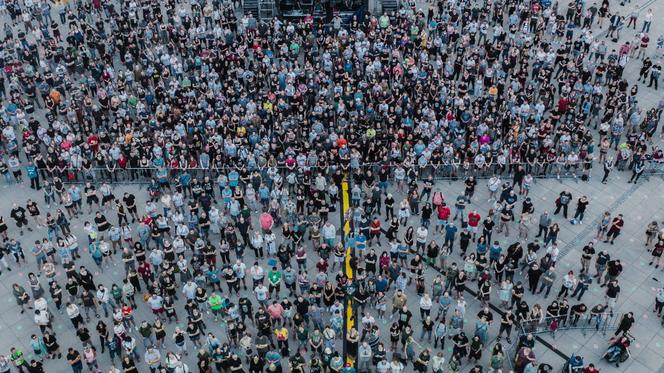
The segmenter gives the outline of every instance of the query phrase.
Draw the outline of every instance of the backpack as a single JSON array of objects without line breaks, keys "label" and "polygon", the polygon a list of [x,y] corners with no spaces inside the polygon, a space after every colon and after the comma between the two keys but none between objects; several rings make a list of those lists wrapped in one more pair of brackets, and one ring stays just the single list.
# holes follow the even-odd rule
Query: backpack
[{"label": "backpack", "polygon": [[434,206],[440,206],[444,201],[444,197],[442,193],[443,192],[435,192],[432,199],[432,202]]}]

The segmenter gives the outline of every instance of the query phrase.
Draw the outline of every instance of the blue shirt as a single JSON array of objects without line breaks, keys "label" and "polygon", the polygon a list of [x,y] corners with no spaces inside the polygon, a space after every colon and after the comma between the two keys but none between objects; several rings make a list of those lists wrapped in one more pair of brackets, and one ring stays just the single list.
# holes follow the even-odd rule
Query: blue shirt
[{"label": "blue shirt", "polygon": [[228,175],[229,185],[234,188],[234,187],[238,186],[239,182],[239,173],[236,171],[231,171]]},{"label": "blue shirt", "polygon": [[458,229],[456,226],[450,225],[448,224],[445,228],[446,233],[445,238],[448,239],[454,239],[456,233]]},{"label": "blue shirt", "polygon": [[80,188],[77,187],[77,186],[73,186],[75,187],[69,189],[69,192],[72,198],[72,201],[78,201],[82,199]]},{"label": "blue shirt", "polygon": [[187,186],[190,184],[191,180],[191,175],[190,175],[187,173],[182,173],[184,174],[180,175],[180,182],[183,186]]},{"label": "blue shirt", "polygon": [[32,179],[34,179],[38,177],[38,171],[36,166],[34,165],[29,165],[25,167],[29,178]]},{"label": "blue shirt", "polygon": [[492,245],[490,248],[490,258],[493,259],[498,259],[502,251],[502,249],[500,246]]}]

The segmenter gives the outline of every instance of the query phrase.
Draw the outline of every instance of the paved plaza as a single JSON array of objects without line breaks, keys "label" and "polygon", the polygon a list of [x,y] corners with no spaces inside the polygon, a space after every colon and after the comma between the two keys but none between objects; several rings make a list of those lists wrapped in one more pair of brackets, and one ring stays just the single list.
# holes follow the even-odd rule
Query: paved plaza
[{"label": "paved plaza", "polygon": [[[537,217],[545,210],[554,212],[556,199],[563,190],[572,193],[568,220],[557,214],[552,221],[561,225],[558,240],[560,254],[556,266],[558,277],[548,298],[526,292],[524,298],[530,306],[538,302],[545,310],[560,288],[563,275],[569,271],[579,272],[581,268],[581,248],[595,238],[597,228],[603,213],[608,211],[613,216],[623,213],[625,226],[613,245],[599,241],[595,242],[595,251],[607,250],[612,259],[621,259],[624,269],[619,280],[622,289],[615,312],[616,316],[633,311],[636,322],[629,333],[636,338],[631,348],[631,358],[618,368],[601,359],[613,330],[601,331],[562,330],[553,335],[549,333],[538,334],[534,350],[538,362],[550,364],[557,372],[563,367],[566,358],[575,354],[582,356],[586,364],[593,363],[602,372],[664,372],[664,326],[653,310],[656,291],[664,286],[664,268],[656,269],[648,264],[653,256],[644,248],[646,227],[653,220],[664,226],[664,179],[661,174],[642,177],[637,184],[628,183],[632,171],[612,171],[608,183],[602,184],[602,165],[595,162],[588,181],[570,177],[536,179],[529,194],[535,208],[528,238],[519,238],[518,222],[510,222],[510,236],[494,232],[493,237],[504,249],[520,240],[525,248],[537,231]],[[60,205],[45,206],[42,192],[30,189],[27,181],[20,184],[1,184],[0,189],[0,212],[9,226],[9,237],[21,240],[27,257],[27,264],[18,266],[7,256],[13,271],[1,271],[0,280],[0,312],[0,353],[9,356],[10,348],[15,347],[25,352],[28,360],[34,358],[29,336],[40,333],[30,309],[22,315],[12,293],[12,284],[17,283],[28,289],[27,274],[38,270],[29,250],[32,242],[46,238],[48,229],[31,224],[32,230],[21,237],[9,215],[14,202],[24,206],[28,198],[38,202],[43,216],[47,212],[53,213]],[[626,15],[637,9],[641,15],[651,8],[655,11],[648,54],[655,60],[662,60],[662,49],[655,51],[655,39],[664,33],[664,3],[660,0],[636,0],[621,6],[614,0],[610,6]],[[82,346],[67,315],[57,312],[53,304],[49,302],[49,309],[54,315],[53,325],[63,354],[70,346],[82,351]],[[87,250],[83,249],[82,258],[76,263],[94,271],[95,282],[109,287],[113,284],[121,285],[125,275],[121,262],[100,272]],[[434,349],[432,343],[419,340],[421,320],[418,310],[420,299],[412,285],[406,291],[408,308],[413,312],[414,335],[418,352],[430,347],[433,355],[441,349]],[[487,368],[491,357],[490,350],[496,340],[502,308],[494,285],[491,302],[494,321],[489,330],[489,340],[479,364]],[[484,217],[495,204],[489,197],[485,179],[480,179],[466,212],[476,210]],[[146,184],[120,183],[112,184],[114,196],[122,196],[124,192],[134,193],[140,216],[149,197]],[[448,204],[464,193],[463,181],[437,180],[432,191],[442,191]],[[656,106],[663,96],[663,87],[657,91],[640,83],[637,97],[639,106],[647,110]],[[481,310],[480,302],[466,292],[467,305],[464,331],[472,337],[477,313]],[[582,300],[589,308],[604,303],[604,290],[595,280]],[[72,233],[85,242],[84,222],[94,220],[85,205],[83,215],[71,220]],[[582,224],[570,224],[577,199],[585,194],[590,201]],[[212,316],[204,315],[208,330],[226,342],[226,323],[212,321]],[[59,360],[44,360],[45,372],[67,372],[72,369],[64,358]],[[639,74],[641,60],[633,59],[626,64],[624,75],[632,86]],[[154,319],[148,305],[141,300],[134,314],[137,322]],[[167,336],[162,355],[175,349],[171,336],[176,325],[169,323],[166,327]],[[270,259],[254,257],[253,251],[247,248],[244,261],[248,268],[255,260],[265,267]],[[618,44],[606,39],[609,47],[618,49],[624,40],[632,40],[634,30],[625,28]],[[330,214],[330,220],[337,228],[337,240],[341,239],[340,206]],[[382,342],[389,347],[389,320],[379,321]],[[190,355],[182,357],[192,372],[197,371],[194,347],[189,344]],[[420,216],[413,216],[399,228],[398,236],[402,237],[407,226],[419,227]],[[86,325],[98,350],[99,343],[94,329],[98,320],[93,317]],[[108,353],[103,353],[98,360],[102,371],[107,372],[111,365]],[[315,263],[318,258],[312,250],[306,265],[310,274],[316,273]],[[425,269],[425,278],[428,285],[439,273],[431,267]],[[653,145],[664,147],[660,124],[659,131],[653,138]],[[389,185],[397,206],[405,195]],[[442,243],[445,236],[434,232],[432,226],[428,237]],[[444,355],[448,360],[452,352],[452,341],[446,340]],[[180,318],[184,320],[183,299],[182,295],[176,306]],[[115,211],[103,211],[113,225],[117,221]],[[63,286],[65,277],[60,265],[55,279]],[[457,245],[451,260],[463,265]],[[468,372],[476,364],[469,364],[465,358],[460,372]],[[139,333],[129,332],[137,338],[141,358],[144,352]],[[389,249],[383,237],[382,246],[374,246],[378,254]],[[593,25],[594,32],[602,38],[606,30]],[[239,293],[253,300],[254,295],[250,288]],[[136,364],[139,372],[149,372],[147,364]],[[473,292],[477,292],[477,283],[471,281],[466,286]],[[517,272],[514,280],[521,280],[527,288],[527,280]],[[252,217],[253,229],[260,230],[257,217]],[[211,234],[211,241],[218,245],[219,235]],[[519,195],[517,205],[519,210],[524,197]],[[511,370],[511,364],[505,361],[504,371]],[[53,6],[53,16],[57,17],[58,5]],[[469,252],[475,251],[475,243],[470,243]],[[291,352],[295,351],[295,342],[291,339]],[[511,177],[505,174],[502,181],[511,181]],[[428,3],[418,3],[418,7],[428,7]],[[249,331],[255,331],[254,325],[248,324]],[[287,372],[287,357],[283,357],[284,365]],[[42,285],[46,289],[46,280],[42,277]],[[337,341],[339,352],[343,342]],[[411,364],[405,371],[413,372]],[[329,270],[329,278],[336,274]],[[637,29],[642,26],[639,18]]]},{"label": "paved plaza", "polygon": [[[584,337],[580,331],[561,331],[552,339],[548,334],[543,336],[546,341],[565,355],[579,354],[605,372],[620,371],[657,372],[664,363],[664,329],[652,311],[656,289],[664,284],[664,269],[656,270],[648,265],[651,255],[644,250],[645,227],[649,221],[663,221],[664,181],[659,177],[653,177],[636,185],[626,183],[627,173],[617,175],[611,184],[603,185],[595,177],[588,183],[571,180],[540,180],[533,186],[530,195],[536,207],[536,213],[546,209],[553,212],[555,197],[563,190],[569,190],[575,198],[586,194],[591,200],[583,225],[572,225],[560,216],[555,217],[561,228],[558,245],[561,249],[561,258],[557,265],[559,273],[580,269],[580,248],[594,238],[598,219],[604,211],[624,214],[626,223],[623,232],[614,245],[598,242],[595,248],[608,250],[611,256],[622,260],[625,270],[621,278],[623,293],[618,301],[617,313],[634,312],[637,321],[631,332],[637,339],[632,349],[632,358],[618,369],[600,360],[607,346],[608,337],[591,331]],[[30,257],[27,264],[1,275],[0,295],[4,301],[0,305],[1,334],[0,351],[8,351],[11,346],[19,346],[25,351],[30,351],[30,335],[39,332],[28,311],[21,316],[11,293],[11,283],[26,284],[26,274],[37,269]],[[81,346],[66,315],[58,314],[51,304],[50,308],[55,314],[54,324],[61,347]],[[24,186],[20,187],[3,185],[1,189],[6,204],[32,199],[40,200],[41,195]],[[537,342],[535,349],[538,361],[549,363],[556,368],[562,367],[564,361],[557,353]],[[114,283],[120,284],[124,273],[121,265],[107,269],[104,273],[95,272],[95,281],[109,286]],[[488,193],[485,187],[480,185],[469,209],[478,211],[483,214],[493,205],[488,202]],[[116,196],[128,191],[138,196],[138,206],[147,200],[147,193],[144,187],[119,185],[113,189]],[[447,198],[463,193],[461,182],[437,182],[435,190],[442,190]],[[603,290],[595,282],[582,300],[589,306],[603,303]],[[471,333],[474,315],[481,309],[478,301],[466,294],[468,304],[466,333]],[[93,219],[93,215],[86,214],[72,221],[73,233],[85,238],[82,221]],[[146,304],[139,304],[135,317],[137,321],[154,319]],[[493,236],[505,247],[517,241],[517,232],[515,228],[509,237],[497,233]],[[37,228],[20,238],[27,243],[46,235],[46,228]],[[47,361],[46,366],[50,372],[68,368],[64,360]],[[409,309],[419,309],[419,299],[412,288],[407,292]],[[223,325],[214,325],[211,319],[206,319],[211,331],[220,337],[224,335]],[[91,269],[97,268],[91,258],[84,252],[81,264]],[[528,303],[549,304],[540,297],[525,293]],[[489,334],[492,339],[498,334],[497,326],[491,326]],[[247,250],[245,263],[253,263],[252,252]],[[110,363],[106,354],[99,359],[102,366]],[[428,268],[426,277],[433,278],[437,273]],[[173,342],[167,337],[166,349],[173,348]],[[530,236],[536,234],[537,225],[531,225]],[[96,324],[94,316],[88,326],[92,330]],[[560,285],[558,280],[551,292],[555,294]],[[190,355],[190,365],[195,366],[194,358]],[[469,288],[475,291],[477,286],[470,283]],[[308,263],[312,270],[314,262],[310,259]],[[458,253],[453,258],[461,263]],[[58,271],[57,279],[65,277]],[[443,240],[439,234],[434,239]],[[494,294],[494,304],[499,304]],[[168,325],[169,332],[175,326]],[[658,277],[662,283],[653,280]],[[331,215],[333,222],[337,216]]]}]

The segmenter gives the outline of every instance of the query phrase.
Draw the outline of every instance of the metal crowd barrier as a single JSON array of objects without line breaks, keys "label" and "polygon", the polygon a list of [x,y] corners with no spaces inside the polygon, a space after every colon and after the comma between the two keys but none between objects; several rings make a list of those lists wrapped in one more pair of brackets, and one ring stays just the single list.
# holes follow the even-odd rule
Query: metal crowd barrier
[{"label": "metal crowd barrier", "polygon": [[[563,178],[567,179],[572,178],[582,179],[583,175],[588,175],[590,169],[586,169],[588,162],[579,162],[573,165],[569,164],[564,165],[551,164],[544,170],[540,170],[526,163],[519,163],[502,166],[493,165],[489,167],[478,168],[473,166],[465,168],[461,166],[444,166],[436,168],[430,165],[423,167],[417,167],[417,179],[422,180],[430,176],[437,181],[443,180],[452,181],[462,179],[468,176],[473,176],[479,179],[488,179],[495,174],[504,180],[511,178],[514,170],[520,165],[529,172],[534,170],[533,177],[537,179]],[[66,183],[78,183],[88,181],[94,181],[119,182],[131,184],[142,184],[150,182],[162,168],[153,167],[139,168],[122,168],[118,167],[110,170],[106,168],[94,168],[87,170],[76,168],[68,168],[61,172],[56,170],[56,174]],[[207,176],[215,180],[222,173],[227,174],[231,169],[206,168],[195,167],[186,169],[193,178],[201,178]],[[646,165],[643,177],[647,178],[651,176],[664,176],[664,162],[648,160]],[[360,169],[373,171],[375,175],[384,164],[381,163],[361,165]],[[183,169],[176,169],[166,168],[168,172],[168,178],[171,182],[182,173]],[[287,167],[279,167],[283,177],[289,172]],[[259,169],[264,180],[267,176],[267,168]],[[391,173],[391,181],[395,181],[394,174],[395,167],[390,165]],[[305,167],[305,171],[317,169],[315,167]],[[407,173],[405,181],[409,182],[410,178]]]},{"label": "metal crowd barrier", "polygon": [[[523,333],[536,335],[549,333],[554,339],[557,332],[572,330],[577,330],[582,332],[585,337],[589,331],[594,332],[601,332],[603,336],[608,331],[617,329],[622,318],[622,314],[604,313],[593,315],[587,312],[576,320],[574,315],[555,317],[546,317],[541,320],[535,321],[528,321],[522,322],[520,326]],[[552,326],[555,319],[558,325],[555,328]]]},{"label": "metal crowd barrier", "polygon": [[[104,181],[130,183],[148,183],[157,176],[157,171],[165,169],[156,167],[134,168],[122,168],[118,167],[111,169],[97,167],[85,170],[78,168],[68,168],[61,171],[56,169],[54,173],[66,182]],[[468,176],[473,176],[479,179],[487,179],[495,174],[502,179],[511,178],[514,170],[520,165],[528,171],[536,171],[527,163],[515,163],[502,166],[494,165],[487,167],[478,168],[474,166],[466,167],[459,165],[446,165],[436,168],[430,165],[423,167],[416,167],[417,179],[425,179],[431,176],[435,180],[447,180],[452,181],[464,178]],[[576,177],[580,179],[585,172],[587,163],[579,162],[573,165],[569,164],[564,166],[550,165],[545,172],[533,172],[533,177],[537,179],[556,178],[571,178]],[[222,173],[228,174],[231,169],[206,168],[195,167],[186,169],[193,178],[207,176],[215,179]],[[165,168],[168,172],[168,178],[171,182],[182,173],[185,169],[175,168]],[[376,173],[383,167],[382,163],[360,165],[361,170],[370,170]],[[278,167],[284,177],[289,171],[288,167]],[[394,174],[395,167],[390,165],[391,173],[391,181],[395,181]],[[264,179],[267,175],[267,168],[259,169]],[[304,167],[305,171],[315,170],[317,167]],[[409,181],[411,177],[406,174],[405,181]],[[46,174],[50,176],[47,170],[40,170]]]}]

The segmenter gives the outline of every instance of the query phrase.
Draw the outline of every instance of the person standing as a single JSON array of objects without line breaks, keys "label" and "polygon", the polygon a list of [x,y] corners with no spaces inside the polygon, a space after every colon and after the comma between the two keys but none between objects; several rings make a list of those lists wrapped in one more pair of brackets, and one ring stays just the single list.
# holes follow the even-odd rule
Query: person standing
[{"label": "person standing", "polygon": [[510,337],[513,325],[516,320],[515,316],[509,308],[501,317],[501,321],[498,336],[495,338],[498,343],[501,339],[503,332],[507,333],[506,334],[506,339],[509,345],[511,341]]},{"label": "person standing", "polygon": [[614,166],[613,158],[612,156],[608,156],[604,161],[603,163],[603,167],[604,175],[601,182],[604,184],[607,184],[607,180],[610,173]]},{"label": "person standing", "polygon": [[633,312],[628,312],[627,314],[623,315],[618,328],[613,335],[617,336],[622,333],[623,334],[627,333],[631,329],[635,322],[635,320],[633,316]]},{"label": "person standing", "polygon": [[79,351],[75,350],[74,348],[70,347],[66,356],[68,362],[72,369],[73,373],[81,373],[83,372],[83,368],[82,357]]},{"label": "person standing", "polygon": [[641,33],[649,33],[652,22],[653,15],[653,11],[650,7],[644,16],[643,23],[641,31]]},{"label": "person standing", "polygon": [[31,189],[40,190],[41,188],[39,182],[39,173],[37,168],[35,164],[31,161],[29,161],[27,167],[26,165],[26,170],[28,177],[30,180],[30,187]]},{"label": "person standing", "polygon": [[583,220],[585,211],[589,203],[589,199],[584,195],[577,200],[577,204],[575,213],[573,218],[571,221],[572,225],[577,223],[581,225]]},{"label": "person standing", "polygon": [[[10,359],[12,363],[17,370],[22,373],[24,373],[24,369],[26,369],[29,373],[29,370],[27,366],[28,365],[23,352],[14,347],[13,346],[10,350]],[[74,372],[77,373],[79,372]]]},{"label": "person standing", "polygon": [[547,234],[548,228],[550,225],[552,221],[550,214],[548,211],[544,211],[540,216],[539,221],[539,228],[538,233],[535,237],[539,238],[540,237],[541,237],[543,233],[545,237]]},{"label": "person standing", "polygon": [[153,346],[149,346],[146,351],[144,355],[144,359],[149,368],[151,373],[156,373],[161,365],[161,354],[158,349]]},{"label": "person standing", "polygon": [[557,277],[557,275],[555,272],[555,266],[550,266],[547,271],[543,274],[542,281],[542,283],[539,290],[537,293],[538,294],[542,293],[546,288],[546,291],[544,296],[545,300],[549,295],[551,288]]},{"label": "person standing", "polygon": [[648,87],[650,88],[654,83],[656,91],[658,88],[658,81],[660,77],[662,68],[661,64],[662,63],[658,61],[651,69],[650,74],[650,79]]},{"label": "person standing", "polygon": [[16,225],[19,229],[20,234],[22,237],[24,233],[23,229],[24,225],[28,230],[28,231],[32,232],[32,228],[29,225],[26,215],[26,209],[16,203],[14,203],[10,215],[15,221]]},{"label": "person standing", "polygon": [[617,280],[611,280],[607,285],[605,296],[605,300],[606,308],[608,308],[611,315],[612,315],[616,305],[621,289],[619,285]]},{"label": "person standing", "polygon": [[623,214],[618,214],[612,221],[604,243],[609,243],[613,245],[615,239],[619,236],[624,225]]},{"label": "person standing", "polygon": [[655,307],[653,311],[654,312],[656,312],[658,317],[660,317],[662,313],[662,309],[664,308],[664,288],[659,288],[658,290],[657,288],[657,293],[655,299]]},{"label": "person standing", "polygon": [[645,163],[642,159],[635,162],[632,175],[628,182],[628,183],[632,183],[636,184],[641,176],[645,170]]},{"label": "person standing", "polygon": [[568,211],[568,206],[572,199],[572,195],[569,191],[564,190],[560,194],[556,201],[555,200],[556,210],[554,211],[554,215],[557,215],[561,210],[562,208],[564,218],[567,219]]}]

